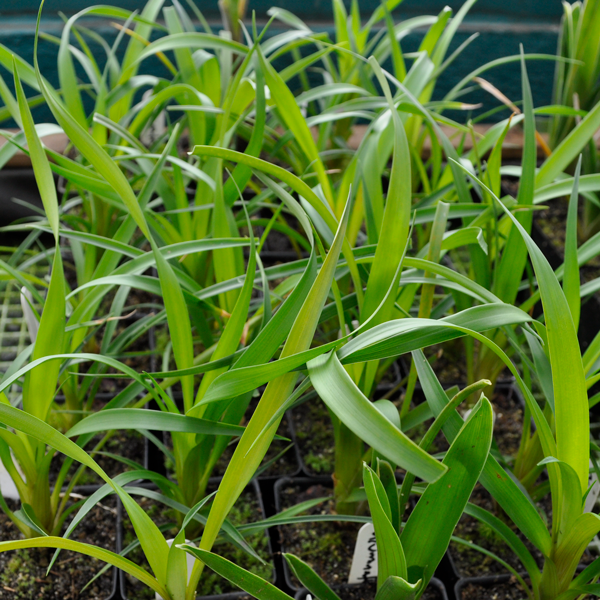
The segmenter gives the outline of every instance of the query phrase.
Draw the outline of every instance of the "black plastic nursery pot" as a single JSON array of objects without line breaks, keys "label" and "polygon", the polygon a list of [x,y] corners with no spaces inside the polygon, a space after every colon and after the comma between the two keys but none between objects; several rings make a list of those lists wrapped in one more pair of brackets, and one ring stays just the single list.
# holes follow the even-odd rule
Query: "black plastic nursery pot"
[{"label": "black plastic nursery pot", "polygon": [[[303,551],[314,557],[332,562],[332,565],[311,565],[329,585],[338,586],[346,583],[349,572],[357,534],[361,523],[337,523],[321,522],[277,527],[274,534],[282,553],[291,553],[306,561],[308,557],[303,555]],[[332,497],[332,477],[300,477],[298,478],[283,478],[276,482],[274,489],[275,499],[275,508],[277,513],[294,505],[307,500]],[[285,559],[283,565],[284,585],[295,593],[303,586],[293,577]],[[329,511],[327,506],[319,505],[308,514],[322,514]]]},{"label": "black plastic nursery pot", "polygon": [[[371,600],[375,597],[376,585],[376,579],[371,579],[364,585],[344,585],[334,589],[335,591],[342,600]],[[438,579],[432,577],[427,588],[421,597],[422,600],[448,600],[448,596],[445,585]],[[300,589],[295,596],[295,600],[307,600],[309,593],[306,589]]]},{"label": "black plastic nursery pot", "polygon": [[[372,600],[375,595],[376,587],[373,580],[365,587],[360,584],[347,584],[358,532],[365,523],[349,522],[307,522],[286,526],[279,526],[273,530],[273,544],[280,549],[282,553],[291,553],[308,562],[315,571],[345,600]],[[308,499],[323,498],[330,499],[333,494],[331,477],[311,478],[281,478],[274,486],[276,513]],[[286,562],[282,557],[280,567],[283,581],[278,581],[278,586],[299,598],[304,598],[306,593],[299,582],[292,574]],[[446,589],[440,580],[433,578],[430,587],[440,593],[422,596],[429,599],[447,598]],[[327,501],[310,510],[308,514],[330,514],[334,505]],[[451,570],[442,560],[435,575],[452,582]]]},{"label": "black plastic nursery pot", "polygon": [[[214,551],[234,562],[254,572],[258,569],[264,571],[257,573],[267,579],[275,580],[275,569],[271,544],[268,533],[250,535],[249,540],[254,539],[255,549],[269,565],[263,569],[255,558],[247,564],[243,563],[247,556],[243,551],[235,549],[229,544],[222,547],[215,546]],[[202,588],[198,590],[197,600],[240,599],[252,598],[248,594],[240,591],[231,584],[206,568],[201,583]],[[259,483],[253,480],[247,487],[241,497],[243,506],[240,510],[241,514],[252,512],[251,522],[264,518],[265,510]],[[123,572],[119,572],[119,589],[122,600],[154,600],[155,593]],[[167,510],[156,502],[135,496],[138,501],[158,526],[172,521]],[[130,542],[132,528],[122,508],[119,512],[118,528],[121,533],[119,540],[121,544],[119,551],[123,550]],[[128,558],[139,564],[146,564],[141,551],[137,549],[128,554]],[[239,500],[230,513],[230,518],[235,524],[235,512],[240,506]],[[212,591],[206,588],[212,585]],[[174,536],[164,534],[168,538]],[[148,489],[155,489],[152,485]]]}]

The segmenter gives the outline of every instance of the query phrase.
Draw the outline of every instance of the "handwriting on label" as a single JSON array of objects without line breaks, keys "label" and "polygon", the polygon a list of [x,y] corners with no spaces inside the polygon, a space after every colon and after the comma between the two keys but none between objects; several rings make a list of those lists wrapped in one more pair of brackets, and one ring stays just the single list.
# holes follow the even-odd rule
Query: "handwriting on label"
[{"label": "handwriting on label", "polygon": [[352,584],[365,582],[367,579],[376,577],[378,573],[377,550],[376,540],[373,523],[366,523],[361,528],[358,534],[352,562],[348,583]]}]

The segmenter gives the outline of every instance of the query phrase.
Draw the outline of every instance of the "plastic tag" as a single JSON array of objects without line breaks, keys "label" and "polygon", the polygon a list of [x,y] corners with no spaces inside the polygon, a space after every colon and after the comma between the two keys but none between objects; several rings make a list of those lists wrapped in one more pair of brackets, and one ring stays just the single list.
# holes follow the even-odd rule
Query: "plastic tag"
[{"label": "plastic tag", "polygon": [[373,523],[366,523],[359,529],[348,582],[349,584],[364,583],[367,579],[376,577],[378,573],[378,568],[377,547]]},{"label": "plastic tag", "polygon": [[[18,490],[11,476],[6,469],[0,460],[0,492],[5,499],[19,500],[20,499]],[[23,475],[17,464],[16,466],[20,474]]]},{"label": "plastic tag", "polygon": [[592,461],[590,459],[590,464],[591,474],[589,480],[588,486],[591,486],[591,489],[587,495],[584,510],[584,512],[592,512],[595,507],[599,497],[600,493],[600,484],[597,476],[595,471],[593,470],[594,466]]}]

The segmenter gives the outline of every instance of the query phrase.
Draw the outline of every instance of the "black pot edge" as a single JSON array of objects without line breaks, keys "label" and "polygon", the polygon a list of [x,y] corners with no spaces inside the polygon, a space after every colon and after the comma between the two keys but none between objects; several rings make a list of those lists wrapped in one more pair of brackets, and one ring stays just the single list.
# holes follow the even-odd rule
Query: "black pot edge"
[{"label": "black pot edge", "polygon": [[[508,572],[504,572],[478,576],[474,577],[467,577],[461,574],[460,573],[453,558],[453,557],[449,547],[445,555],[449,565],[453,572],[455,582],[455,589],[459,582],[464,581],[471,581],[477,583],[499,582],[503,578],[509,578],[515,576]],[[519,575],[525,578],[529,576],[524,570],[523,572],[519,572]],[[456,597],[458,600],[458,595]]]},{"label": "black pot edge", "polygon": [[[232,600],[250,596],[245,592],[231,592],[226,594],[203,596],[197,596],[196,600]],[[126,592],[126,582],[125,573],[117,568],[118,576],[118,591],[120,595],[111,600],[128,600]],[[122,509],[122,505],[119,501],[117,520],[118,518],[117,528],[118,552],[122,551],[123,533],[123,527],[122,522],[123,516]],[[259,506],[263,514],[266,515],[262,494],[259,483],[253,479],[244,489],[252,488],[256,495],[258,500]],[[273,554],[272,550],[271,539],[267,532],[264,532],[268,539],[268,549],[270,554]],[[276,570],[275,565],[273,565],[273,572],[275,578]]]},{"label": "black pot edge", "polygon": [[[440,593],[442,597],[442,600],[448,600],[448,594],[445,586],[442,581],[434,577],[432,577],[427,587],[431,586],[435,587]],[[305,600],[309,591],[303,588],[297,591],[295,595],[295,600]],[[351,588],[352,586],[351,584],[347,584],[343,586],[337,586],[335,590]]]},{"label": "black pot edge", "polygon": [[460,578],[456,583],[454,587],[454,592],[456,600],[460,600],[461,598],[462,590],[464,586],[470,583],[483,586],[492,586],[501,583],[505,583],[511,580],[514,576],[510,574],[502,574],[502,575],[468,578]]}]

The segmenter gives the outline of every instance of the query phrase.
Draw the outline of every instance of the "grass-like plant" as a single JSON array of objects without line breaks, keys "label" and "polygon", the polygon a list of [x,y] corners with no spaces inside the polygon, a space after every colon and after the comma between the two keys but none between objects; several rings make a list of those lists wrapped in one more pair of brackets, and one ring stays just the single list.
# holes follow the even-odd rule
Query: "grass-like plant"
[{"label": "grass-like plant", "polygon": [[[553,115],[549,124],[549,145],[551,149],[557,148],[578,126],[583,118],[587,117],[589,113],[597,113],[600,109],[600,96],[598,86],[598,78],[600,74],[600,44],[595,33],[600,25],[600,11],[596,3],[585,0],[572,3],[563,3],[564,12],[559,35],[557,55],[571,60],[557,62],[554,81],[553,102],[565,106],[563,113]],[[588,192],[584,206],[583,217],[579,223],[579,231],[582,238],[586,240],[599,230],[598,194],[594,192]],[[595,139],[590,135],[584,147],[582,168],[584,175],[597,173],[598,155]]]},{"label": "grass-like plant", "polygon": [[[377,600],[387,599],[414,600],[422,595],[445,552],[457,522],[484,466],[492,440],[492,410],[489,402],[483,396],[454,440],[442,463],[448,470],[426,486],[422,497],[405,523],[402,523],[399,494],[393,470],[389,462],[376,458],[374,462],[375,469],[363,464],[363,483],[374,526],[378,550]],[[181,547],[218,573],[260,600],[286,599],[290,597],[255,575],[213,553],[185,544]],[[315,598],[329,600],[340,598],[303,560],[286,553],[285,558],[295,575]],[[428,435],[431,440],[458,406],[477,386],[452,400],[432,425]]]},{"label": "grass-like plant", "polygon": [[[128,424],[137,429],[153,429],[149,420],[153,415],[142,410],[124,409],[147,384],[141,376],[110,356],[81,353],[76,336],[69,333],[90,326],[84,317],[96,308],[103,296],[93,289],[71,314],[68,327],[66,323],[66,293],[61,253],[55,250],[52,274],[30,362],[3,379],[4,388],[23,376],[23,413],[47,423],[61,372],[68,367],[69,362],[93,361],[105,364],[128,374],[136,382],[111,402],[107,408],[119,408],[132,416]],[[85,157],[123,199],[131,216],[131,222],[146,234],[153,251],[148,255],[120,241],[106,242],[105,264],[132,253],[135,257],[133,262],[142,272],[152,265],[157,265],[160,278],[159,292],[163,295],[172,328],[176,360],[181,368],[191,367],[192,341],[187,311],[180,285],[171,267],[152,239],[141,208],[150,196],[170,148],[165,151],[155,167],[150,183],[141,190],[138,199],[124,175],[88,131],[73,118],[55,92],[43,80],[36,65],[36,73],[38,84],[61,126],[78,146]],[[2,460],[14,480],[24,505],[31,506],[33,518],[42,532],[55,533],[60,531],[65,517],[77,507],[66,508],[76,477],[69,481],[66,495],[60,495],[72,461],[66,461],[52,492],[48,482],[49,469],[54,452],[25,436],[4,430]],[[45,211],[58,249],[60,236],[58,203],[49,161],[38,137],[21,85],[17,67],[15,63],[15,80],[20,119],[23,125],[36,178],[43,199]],[[230,436],[240,431],[239,427],[216,423],[206,427],[203,420],[184,416],[171,421],[166,417],[162,420],[164,429],[197,434],[218,432]],[[191,376],[182,377],[185,402],[191,402],[193,383]],[[31,536],[37,533],[13,515],[4,502],[3,508],[20,528]],[[82,445],[90,441],[92,432],[89,427],[77,441]],[[211,240],[208,247],[226,247],[227,243]],[[109,429],[106,422],[93,432]],[[113,424],[117,413],[111,413],[108,422]],[[24,476],[18,472],[13,460],[14,456]],[[124,272],[131,272],[131,265],[126,263]],[[121,226],[132,230],[127,220]]]}]

